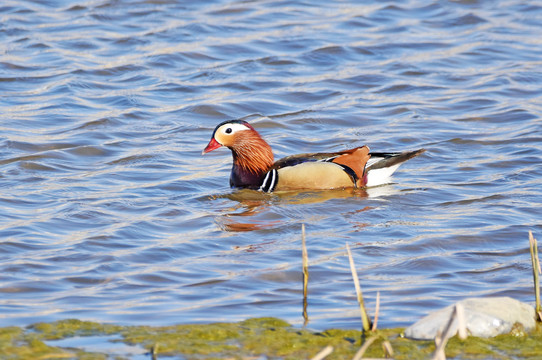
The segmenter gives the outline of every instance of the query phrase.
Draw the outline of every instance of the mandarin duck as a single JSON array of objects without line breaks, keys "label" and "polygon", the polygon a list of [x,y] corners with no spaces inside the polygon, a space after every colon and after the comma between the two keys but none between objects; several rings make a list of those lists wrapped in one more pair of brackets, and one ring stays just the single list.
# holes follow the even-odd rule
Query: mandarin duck
[{"label": "mandarin duck", "polygon": [[392,173],[404,162],[424,152],[425,149],[395,153],[371,153],[368,146],[364,146],[336,152],[324,153],[310,153],[288,156],[275,162],[271,147],[248,122],[241,120],[228,120],[217,125],[208,144],[202,152],[202,155],[214,150],[222,146],[226,146],[231,150],[233,157],[233,165],[230,178],[230,187],[254,189],[266,192],[289,190],[318,190],[344,188],[358,188],[381,185],[387,183]]}]

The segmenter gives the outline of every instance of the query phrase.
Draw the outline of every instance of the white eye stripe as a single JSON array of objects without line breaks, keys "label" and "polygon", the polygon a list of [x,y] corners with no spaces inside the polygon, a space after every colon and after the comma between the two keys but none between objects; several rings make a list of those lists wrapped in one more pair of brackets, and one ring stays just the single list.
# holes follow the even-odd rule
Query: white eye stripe
[{"label": "white eye stripe", "polygon": [[238,123],[228,123],[230,124],[225,124],[219,128],[219,131],[224,134],[232,134],[238,131],[246,130],[250,130],[250,128],[242,124]]}]

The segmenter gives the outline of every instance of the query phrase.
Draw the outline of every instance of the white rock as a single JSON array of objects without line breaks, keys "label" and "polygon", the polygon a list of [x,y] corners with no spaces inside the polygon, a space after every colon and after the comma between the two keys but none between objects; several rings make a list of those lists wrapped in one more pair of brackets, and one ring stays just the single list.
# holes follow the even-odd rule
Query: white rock
[{"label": "white rock", "polygon": [[[518,323],[522,325],[526,331],[532,330],[535,326],[535,312],[533,307],[529,305],[508,297],[495,297],[493,298],[469,298],[459,302],[464,308],[466,326],[470,335],[480,337],[491,337],[510,332],[514,324]],[[434,339],[438,332],[442,333],[448,322],[456,304],[444,308],[431,313],[406,329],[405,336],[412,339],[429,340]],[[449,332],[449,336],[454,336],[457,332],[457,319],[454,319]]]}]

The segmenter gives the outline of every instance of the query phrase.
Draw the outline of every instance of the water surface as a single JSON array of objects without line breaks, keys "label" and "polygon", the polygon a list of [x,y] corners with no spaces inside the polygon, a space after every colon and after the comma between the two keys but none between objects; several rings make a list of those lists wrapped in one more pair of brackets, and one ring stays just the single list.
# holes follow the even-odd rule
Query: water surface
[{"label": "water surface", "polygon": [[[326,1],[152,1],[74,0],[26,1],[4,0],[0,8],[0,316],[3,326],[70,318],[127,324],[159,325],[234,321],[256,316],[275,316],[302,326],[301,223],[306,225],[310,272],[307,326],[317,329],[334,327],[359,328],[360,319],[344,244],[351,246],[369,311],[373,312],[377,291],[381,297],[379,326],[405,326],[430,311],[466,297],[507,295],[532,304],[533,296],[527,233],[542,234],[542,121],[542,7],[535,1]],[[428,152],[402,166],[390,185],[367,191],[304,192],[270,196],[228,188],[231,157],[226,148],[201,156],[215,126],[226,119],[247,119],[270,142],[277,158],[296,153],[337,150],[367,144],[375,151],[398,151],[426,148]]]}]

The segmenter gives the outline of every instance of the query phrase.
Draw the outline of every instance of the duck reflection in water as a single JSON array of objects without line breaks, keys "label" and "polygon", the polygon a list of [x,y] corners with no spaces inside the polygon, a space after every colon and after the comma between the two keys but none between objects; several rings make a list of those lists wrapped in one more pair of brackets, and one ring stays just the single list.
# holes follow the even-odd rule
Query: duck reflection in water
[{"label": "duck reflection in water", "polygon": [[[393,186],[382,186],[376,188],[354,189],[353,188],[319,191],[293,191],[275,192],[271,194],[258,191],[244,189],[235,191],[231,193],[212,196],[211,199],[227,199],[236,203],[233,206],[225,210],[223,214],[219,215],[216,220],[221,229],[225,231],[238,232],[242,232],[258,230],[275,229],[279,227],[284,226],[292,222],[292,217],[281,217],[280,212],[274,211],[269,211],[269,207],[275,207],[278,205],[297,205],[321,203],[334,199],[343,198],[366,198],[371,197],[375,194],[389,193],[393,192]],[[369,208],[365,207],[359,211],[366,211]],[[300,222],[295,219],[295,223]],[[354,224],[359,227],[359,224]]]}]

